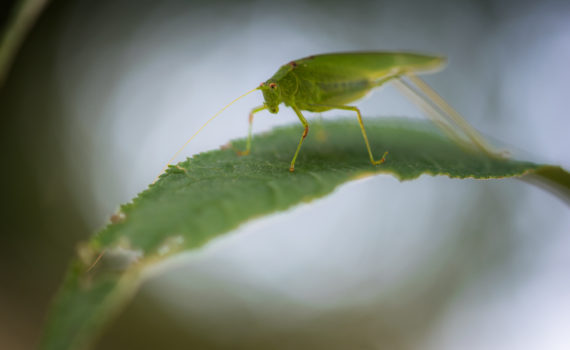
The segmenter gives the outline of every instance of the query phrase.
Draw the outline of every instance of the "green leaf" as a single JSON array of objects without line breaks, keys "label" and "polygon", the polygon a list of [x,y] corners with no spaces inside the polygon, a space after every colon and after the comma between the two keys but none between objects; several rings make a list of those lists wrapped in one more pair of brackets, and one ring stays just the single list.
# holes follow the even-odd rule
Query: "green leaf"
[{"label": "green leaf", "polygon": [[[79,257],[73,262],[49,316],[42,344],[43,349],[66,349],[87,347],[130,299],[142,282],[154,273],[153,265],[179,252],[197,249],[216,236],[230,231],[248,220],[318,198],[330,193],[339,185],[351,180],[380,173],[392,174],[402,180],[411,180],[423,174],[482,179],[529,176],[555,184],[570,194],[570,174],[558,167],[535,164],[531,162],[489,158],[485,155],[470,153],[460,148],[441,134],[429,122],[401,119],[379,119],[365,121],[374,154],[378,157],[386,150],[390,152],[385,163],[379,166],[371,166],[358,124],[354,121],[344,120],[312,123],[309,135],[303,146],[293,174],[287,170],[303,129],[298,125],[281,128],[254,138],[252,155],[239,158],[232,149],[223,149],[200,154],[168,169],[157,181],[130,203],[123,206],[110,224],[79,250]],[[246,147],[243,139],[232,144],[239,149]],[[102,252],[102,258],[90,269],[93,263]]]}]

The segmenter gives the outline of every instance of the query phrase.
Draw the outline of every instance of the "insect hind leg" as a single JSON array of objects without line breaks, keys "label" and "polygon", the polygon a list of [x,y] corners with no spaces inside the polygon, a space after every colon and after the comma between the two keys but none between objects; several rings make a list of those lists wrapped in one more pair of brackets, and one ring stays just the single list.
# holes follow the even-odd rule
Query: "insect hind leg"
[{"label": "insect hind leg", "polygon": [[[402,79],[396,80],[397,86],[401,88],[413,100],[416,98],[420,100],[420,108],[422,104],[438,119],[442,117],[443,123],[437,123],[440,127],[445,126],[444,131],[449,134],[454,134],[452,138],[461,145],[468,148],[473,146],[482,152],[492,157],[501,158],[508,158],[508,152],[504,150],[499,150],[489,144],[485,138],[474,128],[454,109],[426,83],[421,79],[410,72],[405,75],[413,84],[413,86]],[[471,143],[469,144],[462,140],[458,133],[459,132],[463,133]],[[446,122],[447,125],[441,125]]]}]

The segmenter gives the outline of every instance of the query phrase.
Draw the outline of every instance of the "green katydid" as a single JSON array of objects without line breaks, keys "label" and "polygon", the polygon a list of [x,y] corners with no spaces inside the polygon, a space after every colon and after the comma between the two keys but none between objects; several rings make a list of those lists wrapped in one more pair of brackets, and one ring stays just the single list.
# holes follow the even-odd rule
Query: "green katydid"
[{"label": "green katydid", "polygon": [[359,109],[349,104],[362,98],[373,89],[391,80],[437,124],[445,132],[463,147],[478,150],[493,156],[502,156],[493,147],[432,89],[414,74],[431,72],[441,68],[445,62],[445,57],[404,52],[377,52],[350,52],[315,55],[292,61],[284,65],[269,79],[254,89],[239,97],[223,108],[199,129],[174,156],[169,164],[179,153],[205,126],[233,103],[257,89],[262,91],[264,99],[263,105],[253,108],[249,115],[249,126],[246,150],[237,153],[243,156],[250,153],[252,141],[252,126],[254,114],[264,110],[277,114],[281,103],[293,109],[304,127],[302,135],[292,159],[289,170],[293,172],[295,168],[295,163],[303,142],[309,131],[309,125],[301,111],[320,112],[336,109],[352,111],[356,113],[370,160],[373,165],[378,165],[384,162],[388,151],[378,160],[374,158]]},{"label": "green katydid", "polygon": [[[237,98],[224,107],[208,120],[176,153],[168,163],[165,169],[192,140],[213,120],[236,101],[257,90],[261,90],[264,97],[263,105],[253,108],[249,115],[249,126],[246,150],[237,152],[241,155],[248,155],[251,149],[253,115],[264,110],[277,114],[281,102],[294,110],[304,127],[302,135],[291,162],[289,170],[293,173],[296,160],[303,142],[309,131],[309,125],[301,111],[321,112],[333,109],[348,110],[356,113],[370,160],[374,166],[385,162],[387,150],[379,160],[375,160],[366,133],[360,110],[348,104],[362,98],[373,89],[391,80],[414,102],[419,105],[436,124],[462,147],[478,150],[492,156],[501,157],[505,154],[498,152],[427,84],[417,77],[414,73],[424,73],[440,69],[445,62],[444,57],[404,52],[347,52],[316,55],[290,62],[282,66],[272,77],[255,88]],[[106,251],[102,251],[86,271],[91,271]]]}]

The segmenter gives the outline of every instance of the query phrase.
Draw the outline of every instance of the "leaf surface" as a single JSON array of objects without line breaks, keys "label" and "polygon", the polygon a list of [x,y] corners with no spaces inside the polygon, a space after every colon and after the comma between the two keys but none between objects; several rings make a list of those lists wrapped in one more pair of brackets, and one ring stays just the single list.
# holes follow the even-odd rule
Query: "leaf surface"
[{"label": "leaf surface", "polygon": [[[302,126],[296,125],[280,128],[254,137],[252,154],[239,158],[231,148],[203,153],[169,168],[158,180],[130,203],[122,206],[121,211],[110,224],[79,250],[78,258],[73,262],[49,315],[42,343],[43,349],[72,349],[89,347],[95,338],[129,301],[142,281],[152,275],[153,265],[179,252],[198,249],[210,240],[237,227],[249,220],[327,195],[340,185],[354,179],[381,173],[394,175],[402,180],[412,180],[423,174],[444,175],[455,178],[491,179],[527,176],[557,184],[566,199],[570,192],[570,174],[561,168],[524,161],[497,159],[463,150],[440,133],[427,121],[400,119],[366,120],[366,127],[373,151],[378,159],[387,149],[389,154],[384,164],[375,167],[370,164],[359,126],[353,119],[312,123],[309,135],[304,143],[293,174],[288,171],[290,161],[302,133]],[[244,139],[232,143],[236,149],[245,149]],[[98,256],[103,257],[90,269]]]}]

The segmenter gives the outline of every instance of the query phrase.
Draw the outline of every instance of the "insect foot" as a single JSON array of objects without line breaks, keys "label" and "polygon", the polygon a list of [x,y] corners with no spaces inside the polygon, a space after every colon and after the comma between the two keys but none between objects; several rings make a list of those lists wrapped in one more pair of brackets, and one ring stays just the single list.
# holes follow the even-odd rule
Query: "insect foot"
[{"label": "insect foot", "polygon": [[389,153],[387,150],[383,155],[381,159],[376,161],[373,161],[374,166],[375,165],[379,165],[385,162],[386,158]]}]

